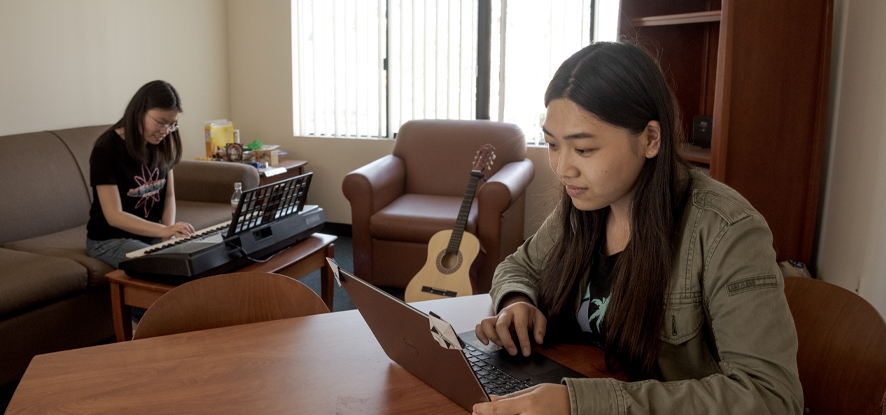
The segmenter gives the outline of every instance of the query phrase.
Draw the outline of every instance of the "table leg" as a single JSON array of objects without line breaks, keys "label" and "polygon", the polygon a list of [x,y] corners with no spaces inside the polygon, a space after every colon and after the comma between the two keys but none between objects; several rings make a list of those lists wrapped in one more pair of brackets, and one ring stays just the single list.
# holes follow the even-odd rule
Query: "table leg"
[{"label": "table leg", "polygon": [[[334,291],[333,278],[334,278],[332,270],[324,257],[323,261],[323,265],[321,269],[321,296],[330,311],[333,311]],[[325,251],[325,257],[334,258],[334,244],[329,244]]]},{"label": "table leg", "polygon": [[132,339],[131,307],[123,303],[123,286],[119,284],[111,282],[110,285],[114,328],[117,342],[120,342]]}]

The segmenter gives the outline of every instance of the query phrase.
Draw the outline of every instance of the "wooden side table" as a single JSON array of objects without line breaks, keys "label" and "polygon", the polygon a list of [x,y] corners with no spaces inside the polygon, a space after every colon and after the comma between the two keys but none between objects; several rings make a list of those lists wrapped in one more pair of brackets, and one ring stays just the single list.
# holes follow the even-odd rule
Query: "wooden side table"
[{"label": "wooden side table", "polygon": [[[334,258],[334,241],[338,238],[333,235],[316,233],[308,238],[282,251],[266,262],[251,264],[236,271],[252,271],[277,273],[296,279],[300,279],[321,268],[321,297],[331,312],[333,308],[333,273],[325,258]],[[128,276],[120,269],[106,275],[110,281],[113,318],[116,338],[118,342],[132,339],[131,306],[147,308],[163,295],[175,286],[146,281]]]},{"label": "wooden side table", "polygon": [[278,166],[287,169],[286,173],[281,173],[267,178],[264,173],[260,173],[260,181],[259,185],[262,186],[300,175],[304,173],[304,167],[307,163],[307,161],[301,160],[278,160]]}]

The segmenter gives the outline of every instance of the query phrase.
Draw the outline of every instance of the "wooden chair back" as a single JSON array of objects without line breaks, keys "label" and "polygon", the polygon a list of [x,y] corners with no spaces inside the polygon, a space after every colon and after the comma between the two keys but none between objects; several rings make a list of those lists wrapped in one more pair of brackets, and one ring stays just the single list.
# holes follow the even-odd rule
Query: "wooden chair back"
[{"label": "wooden chair back", "polygon": [[324,302],[309,288],[297,280],[278,274],[259,272],[241,272],[206,277],[186,283],[171,290],[150,306],[139,323],[133,336],[133,340],[199,330],[303,316],[329,312]]},{"label": "wooden chair back", "polygon": [[811,278],[799,277],[785,277],[785,294],[797,328],[799,345],[797,360],[807,414],[836,414],[875,415],[886,414],[884,403],[886,399],[886,323],[875,308],[860,296],[835,285]]}]

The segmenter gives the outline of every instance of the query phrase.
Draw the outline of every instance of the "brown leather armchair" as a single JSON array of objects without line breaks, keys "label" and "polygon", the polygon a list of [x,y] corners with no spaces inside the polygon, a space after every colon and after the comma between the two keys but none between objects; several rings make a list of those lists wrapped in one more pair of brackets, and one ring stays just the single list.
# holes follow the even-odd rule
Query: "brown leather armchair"
[{"label": "brown leather armchair", "polygon": [[526,157],[526,143],[522,131],[514,124],[477,120],[416,120],[405,123],[399,130],[392,154],[379,159],[348,174],[343,181],[343,192],[351,204],[354,260],[355,274],[377,286],[404,288],[426,262],[429,239],[439,231],[453,228],[469,181],[472,163],[479,147],[488,143],[494,145],[496,158],[492,167],[483,172],[488,180],[479,182],[465,229],[480,240],[481,250],[474,286],[478,294],[488,292],[495,267],[522,244],[526,188],[534,176],[534,165]]}]

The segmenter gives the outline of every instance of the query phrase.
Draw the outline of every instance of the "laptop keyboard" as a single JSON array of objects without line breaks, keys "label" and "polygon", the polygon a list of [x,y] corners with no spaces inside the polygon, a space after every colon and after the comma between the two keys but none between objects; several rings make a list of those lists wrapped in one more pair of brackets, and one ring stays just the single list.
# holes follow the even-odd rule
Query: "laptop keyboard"
[{"label": "laptop keyboard", "polygon": [[515,378],[503,372],[486,361],[490,357],[469,345],[467,345],[462,351],[470,363],[473,370],[477,376],[487,393],[500,396],[515,392],[535,385],[535,383],[527,379],[523,380]]}]

